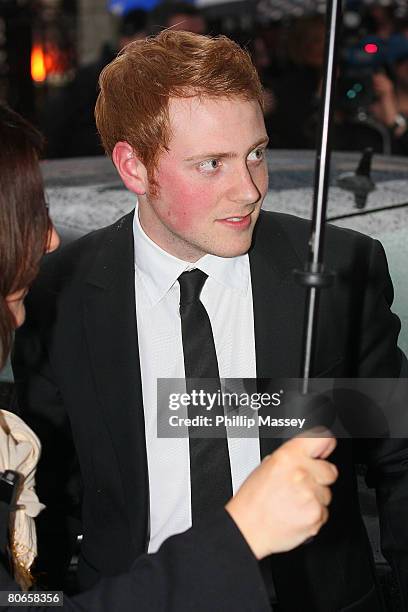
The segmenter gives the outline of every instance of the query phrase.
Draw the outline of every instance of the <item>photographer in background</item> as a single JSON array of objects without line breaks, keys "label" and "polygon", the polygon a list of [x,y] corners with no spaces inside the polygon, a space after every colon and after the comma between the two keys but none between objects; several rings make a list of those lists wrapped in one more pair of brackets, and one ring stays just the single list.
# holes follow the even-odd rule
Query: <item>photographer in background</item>
[{"label": "photographer in background", "polygon": [[376,98],[370,109],[374,117],[389,130],[391,138],[391,154],[408,155],[408,38],[401,34],[390,37],[388,45],[388,58],[392,80],[384,73],[377,73],[373,75],[373,86]]},{"label": "photographer in background", "polygon": [[408,38],[401,33],[393,34],[386,42],[375,36],[362,38],[355,44],[345,48],[340,75],[336,88],[337,99],[333,140],[336,150],[361,151],[368,146],[375,152],[390,155],[408,155],[408,135],[407,128],[408,106]]}]

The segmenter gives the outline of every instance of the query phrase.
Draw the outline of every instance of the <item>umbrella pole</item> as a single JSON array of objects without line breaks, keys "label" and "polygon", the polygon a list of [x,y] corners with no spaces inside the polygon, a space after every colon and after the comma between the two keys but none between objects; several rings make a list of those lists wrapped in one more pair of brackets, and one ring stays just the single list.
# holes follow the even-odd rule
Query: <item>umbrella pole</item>
[{"label": "umbrella pole", "polygon": [[307,394],[309,387],[309,381],[314,355],[319,296],[320,290],[332,284],[334,275],[324,269],[323,256],[326,214],[330,167],[330,128],[334,106],[335,85],[337,70],[338,40],[341,23],[341,0],[328,0],[326,19],[325,61],[322,88],[320,129],[318,151],[316,157],[313,208],[309,246],[308,260],[304,270],[294,272],[297,281],[307,289],[302,355],[301,377],[302,381],[302,393]]}]

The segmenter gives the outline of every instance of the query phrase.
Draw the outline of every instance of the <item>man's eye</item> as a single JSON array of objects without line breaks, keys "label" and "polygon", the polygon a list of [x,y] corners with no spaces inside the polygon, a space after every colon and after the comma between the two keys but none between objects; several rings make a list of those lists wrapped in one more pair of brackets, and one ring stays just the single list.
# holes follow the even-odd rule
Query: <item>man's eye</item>
[{"label": "man's eye", "polygon": [[211,159],[203,161],[199,163],[199,169],[204,171],[207,172],[212,172],[218,169],[220,165],[220,161],[219,160],[214,158],[215,159]]},{"label": "man's eye", "polygon": [[264,159],[265,150],[260,148],[258,149],[256,149],[249,154],[248,156],[248,160],[253,161],[260,161]]}]

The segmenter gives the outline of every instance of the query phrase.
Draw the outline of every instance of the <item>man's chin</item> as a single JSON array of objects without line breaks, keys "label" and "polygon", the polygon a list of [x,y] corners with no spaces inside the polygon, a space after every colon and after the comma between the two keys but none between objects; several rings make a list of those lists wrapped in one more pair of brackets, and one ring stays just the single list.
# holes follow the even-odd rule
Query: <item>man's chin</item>
[{"label": "man's chin", "polygon": [[240,244],[228,245],[223,245],[218,249],[213,251],[213,254],[219,257],[230,258],[237,257],[245,254],[249,251],[252,241],[252,235],[251,239],[244,241]]}]

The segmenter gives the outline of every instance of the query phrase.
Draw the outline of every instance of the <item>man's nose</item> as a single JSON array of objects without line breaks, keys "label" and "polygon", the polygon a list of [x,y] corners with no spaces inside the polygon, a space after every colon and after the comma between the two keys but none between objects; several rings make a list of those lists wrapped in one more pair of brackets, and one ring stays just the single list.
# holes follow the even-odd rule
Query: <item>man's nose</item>
[{"label": "man's nose", "polygon": [[233,183],[230,190],[230,199],[241,204],[252,204],[257,202],[261,196],[260,191],[255,183],[253,178],[246,165],[244,168],[240,168],[233,176]]}]

